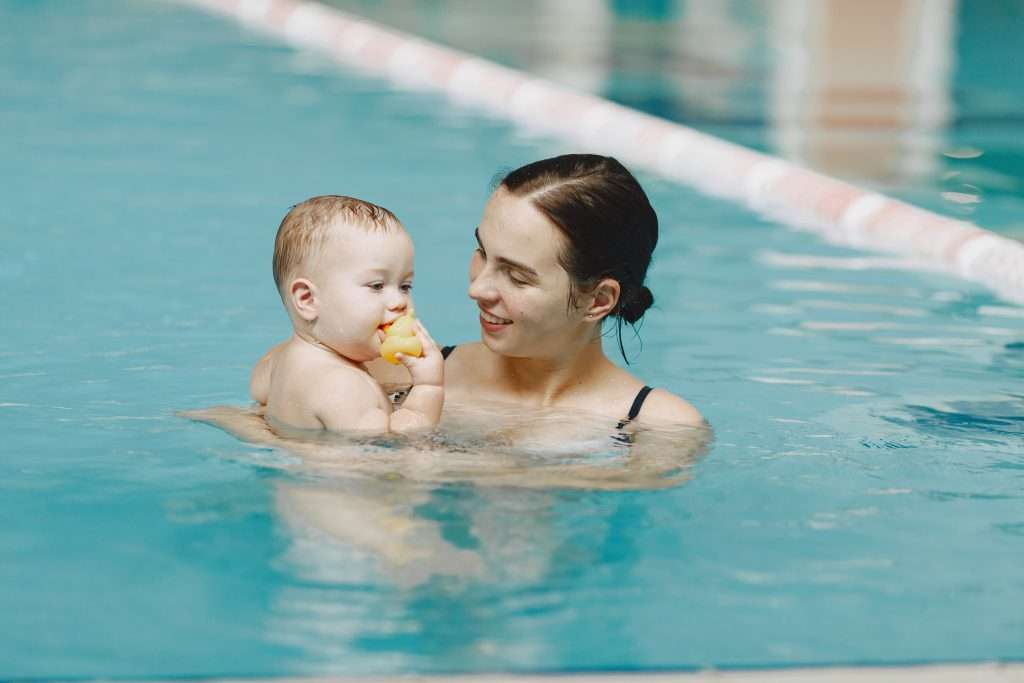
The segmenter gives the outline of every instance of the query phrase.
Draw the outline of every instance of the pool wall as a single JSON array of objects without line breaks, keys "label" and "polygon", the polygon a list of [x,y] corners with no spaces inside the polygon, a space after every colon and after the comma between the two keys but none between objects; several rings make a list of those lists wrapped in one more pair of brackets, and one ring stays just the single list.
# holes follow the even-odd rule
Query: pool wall
[{"label": "pool wall", "polygon": [[1024,245],[964,221],[951,219],[700,132],[522,72],[388,28],[319,3],[290,0],[184,0],[202,8],[236,18],[242,22],[277,35],[298,46],[323,53],[349,68],[387,79],[400,88],[443,92],[455,102],[481,109],[537,133],[557,136],[579,144],[584,149],[617,156],[628,164],[654,172],[712,195],[738,202],[789,226],[814,231],[833,244],[900,255],[908,260],[905,266],[941,270],[984,285],[1011,302],[1024,303]]}]

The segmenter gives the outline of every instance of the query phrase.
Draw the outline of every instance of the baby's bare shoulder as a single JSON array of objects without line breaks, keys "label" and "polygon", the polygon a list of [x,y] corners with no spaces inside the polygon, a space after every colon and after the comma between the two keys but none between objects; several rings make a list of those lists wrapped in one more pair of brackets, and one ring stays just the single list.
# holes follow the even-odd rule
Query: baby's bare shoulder
[{"label": "baby's bare shoulder", "polygon": [[384,393],[378,384],[365,370],[342,363],[322,363],[304,369],[304,382],[308,390],[314,394],[332,400],[346,399],[351,402],[369,398],[375,399]]},{"label": "baby's bare shoulder", "polygon": [[367,373],[358,368],[333,359],[307,356],[300,353],[282,356],[276,364],[272,379],[271,394],[287,399],[293,403],[315,408],[325,401],[333,401],[338,396],[350,395],[355,399],[365,394],[370,396],[376,385]]},{"label": "baby's bare shoulder", "polygon": [[386,431],[391,408],[389,400],[380,385],[364,370],[346,365],[322,368],[310,385],[307,398],[317,418],[327,430],[371,429],[378,431]]}]

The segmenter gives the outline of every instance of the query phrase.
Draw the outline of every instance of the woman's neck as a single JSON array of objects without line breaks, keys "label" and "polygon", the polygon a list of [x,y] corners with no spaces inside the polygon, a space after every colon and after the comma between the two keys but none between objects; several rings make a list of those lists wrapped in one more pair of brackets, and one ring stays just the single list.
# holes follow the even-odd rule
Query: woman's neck
[{"label": "woman's neck", "polygon": [[543,407],[556,406],[565,395],[586,385],[612,365],[603,352],[600,335],[596,336],[574,352],[554,359],[515,358],[498,356],[498,369],[505,385],[518,396],[519,400]]}]

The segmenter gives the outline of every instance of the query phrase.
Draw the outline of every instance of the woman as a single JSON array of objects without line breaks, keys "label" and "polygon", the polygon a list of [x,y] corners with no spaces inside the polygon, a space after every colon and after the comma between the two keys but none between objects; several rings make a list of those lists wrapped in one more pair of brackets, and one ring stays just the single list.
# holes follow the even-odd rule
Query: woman
[{"label": "woman", "polygon": [[613,364],[605,355],[601,344],[602,328],[608,318],[614,320],[621,350],[621,324],[635,324],[653,303],[653,295],[643,283],[658,239],[657,217],[638,181],[618,161],[609,157],[574,154],[537,161],[509,173],[490,197],[476,232],[477,247],[471,259],[469,295],[480,309],[481,342],[446,349],[446,401],[450,404],[472,404],[484,399],[547,408],[567,408],[606,416],[623,426],[627,422],[700,426],[704,423],[695,407],[664,389],[649,390],[638,378]]},{"label": "woman", "polygon": [[[431,467],[411,455],[415,478],[486,480],[506,484],[640,488],[677,484],[694,458],[703,451],[711,434],[695,407],[665,389],[653,389],[606,358],[602,345],[602,326],[615,324],[621,350],[621,325],[636,323],[653,303],[653,295],[643,283],[658,239],[657,217],[638,181],[618,161],[609,157],[575,154],[537,161],[509,173],[490,197],[476,232],[477,247],[471,259],[469,295],[480,309],[481,342],[445,348],[445,415],[476,415],[488,444],[566,444],[577,447],[575,452],[594,452],[593,434],[595,420],[608,422],[597,427],[603,442],[633,445],[620,469],[579,461],[524,469],[514,456],[502,462],[496,449],[450,452]],[[290,441],[270,431],[258,415],[217,408],[188,415],[218,425],[245,440],[281,446],[304,456],[307,464],[333,468],[336,454],[321,443]],[[405,368],[378,361],[367,367],[383,385],[409,384]],[[259,401],[274,351],[253,369],[253,394]],[[504,410],[497,430],[493,410],[483,410],[486,405],[514,407],[520,419]],[[648,435],[633,444],[637,424],[652,427]],[[587,416],[585,420],[537,419],[541,415]],[[585,421],[590,430],[574,429]]]}]

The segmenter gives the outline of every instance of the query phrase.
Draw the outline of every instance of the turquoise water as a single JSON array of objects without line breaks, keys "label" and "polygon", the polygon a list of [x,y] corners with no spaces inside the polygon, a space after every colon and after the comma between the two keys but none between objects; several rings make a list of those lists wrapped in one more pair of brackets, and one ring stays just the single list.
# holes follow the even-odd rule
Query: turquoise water
[{"label": "turquoise water", "polygon": [[[175,417],[177,410],[220,404],[245,405],[248,368],[287,328],[268,265],[274,229],[291,203],[317,193],[344,192],[382,203],[400,215],[417,241],[417,309],[440,341],[471,340],[476,334],[474,307],[464,294],[472,234],[495,171],[566,150],[427,95],[401,93],[223,21],[170,3],[18,1],[0,4],[0,149],[0,279],[6,308],[0,333],[0,673],[1,677],[284,675],[516,670],[555,671],[1019,659],[1024,655],[1024,491],[1024,394],[1024,312],[969,284],[833,247],[649,175],[641,177],[662,220],[663,234],[650,284],[658,301],[631,352],[637,374],[694,401],[715,427],[717,442],[683,486],[651,491],[550,490],[304,474],[288,454],[248,446],[217,430]],[[380,548],[328,539],[294,510],[322,494],[333,517],[392,541],[413,527],[410,544]]]},{"label": "turquoise water", "polygon": [[[770,3],[759,0],[596,0],[561,3],[537,0],[515,5],[495,0],[435,0],[429,3],[382,3],[371,0],[325,0],[327,3],[532,73],[796,162],[1019,239],[1024,237],[1024,147],[1020,130],[1024,88],[1012,65],[1019,50],[1019,28],[1024,20],[1024,3],[988,0],[941,3],[890,3],[862,9],[839,2]],[[830,13],[851,33],[837,42],[817,38]],[[898,25],[908,13],[914,17],[891,37],[905,40],[903,47],[878,42],[886,23]],[[872,17],[879,30],[858,34],[857,12]],[[825,122],[816,113],[826,99],[833,122]],[[890,61],[880,68],[877,53],[884,50]],[[786,137],[803,139],[803,145],[785,145]],[[921,60],[907,64],[908,54]]]}]

